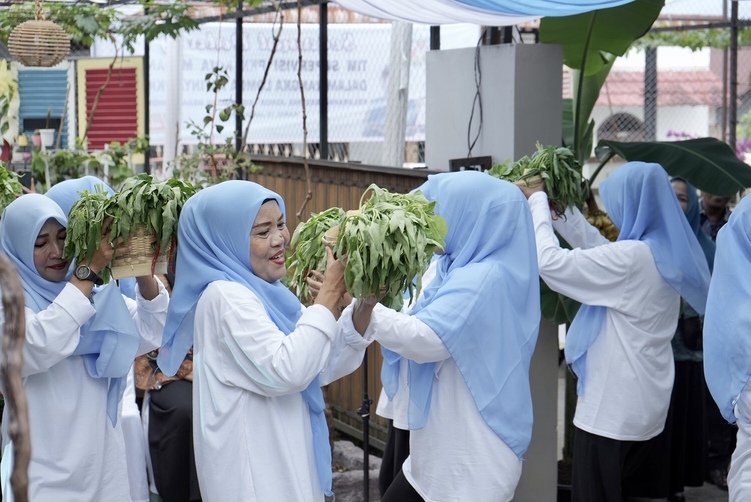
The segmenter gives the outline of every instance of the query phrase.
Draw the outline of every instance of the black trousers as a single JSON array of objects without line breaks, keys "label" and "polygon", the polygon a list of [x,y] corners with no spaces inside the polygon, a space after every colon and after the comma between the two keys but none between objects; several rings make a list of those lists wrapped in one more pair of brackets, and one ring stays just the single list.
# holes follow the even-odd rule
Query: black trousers
[{"label": "black trousers", "polygon": [[624,502],[624,485],[629,483],[629,479],[648,455],[652,443],[648,441],[639,442],[635,441],[620,441],[595,435],[577,428],[575,432],[572,465],[572,502]]},{"label": "black trousers", "polygon": [[388,432],[378,479],[379,493],[383,497],[389,487],[400,472],[403,463],[409,455],[409,440],[410,434],[408,430],[398,429],[393,426],[393,421],[389,420]]},{"label": "black trousers", "polygon": [[406,479],[401,469],[379,502],[424,502],[424,499],[420,496]]},{"label": "black trousers", "polygon": [[731,457],[735,447],[737,427],[728,423],[722,415],[705,383],[705,393],[707,420],[707,461],[706,465],[707,473],[712,470],[721,469],[727,471],[729,467]]},{"label": "black trousers", "polygon": [[184,380],[178,380],[165,385],[158,391],[150,391],[150,398],[148,440],[156,488],[164,502],[188,502],[201,500],[195,464],[192,429],[192,383]]}]

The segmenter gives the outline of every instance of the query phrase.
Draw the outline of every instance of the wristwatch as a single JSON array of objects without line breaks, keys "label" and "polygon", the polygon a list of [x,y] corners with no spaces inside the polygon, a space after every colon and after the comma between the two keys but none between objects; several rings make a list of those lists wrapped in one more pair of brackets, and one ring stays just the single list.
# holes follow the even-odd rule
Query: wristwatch
[{"label": "wristwatch", "polygon": [[95,285],[102,285],[103,281],[95,272],[91,270],[89,266],[85,265],[79,265],[75,270],[75,276],[80,280],[85,281],[89,281],[94,282]]}]

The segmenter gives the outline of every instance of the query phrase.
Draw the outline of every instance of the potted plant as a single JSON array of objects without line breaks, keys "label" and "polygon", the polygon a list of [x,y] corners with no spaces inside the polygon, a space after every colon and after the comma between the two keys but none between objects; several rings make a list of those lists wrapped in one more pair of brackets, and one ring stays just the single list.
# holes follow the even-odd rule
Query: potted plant
[{"label": "potted plant", "polygon": [[19,121],[18,112],[20,104],[18,89],[18,85],[17,72],[9,67],[9,62],[4,61],[0,63],[0,143],[3,148],[8,148],[18,134],[19,130]]},{"label": "potted plant", "polygon": [[105,210],[108,216],[113,216],[110,239],[116,246],[120,238],[127,242],[129,253],[115,258],[111,266],[112,275],[115,279],[158,273],[166,273],[168,264],[174,253],[177,236],[177,225],[180,212],[187,199],[195,193],[195,188],[192,184],[172,178],[165,181],[157,181],[149,174],[141,174],[126,180],[121,189],[110,200]]},{"label": "potted plant", "polygon": [[37,128],[31,136],[32,143],[33,147],[41,148],[42,144],[40,130],[38,129]]},{"label": "potted plant", "polygon": [[72,257],[81,263],[89,262],[100,243],[102,228],[108,218],[112,218],[110,229],[110,241],[117,248],[121,238],[129,249],[128,253],[117,256],[111,263],[109,269],[100,274],[105,281],[111,276],[116,279],[162,273],[167,273],[167,263],[172,259],[176,245],[178,217],[186,200],[196,192],[191,184],[175,179],[157,181],[149,174],[141,174],[127,179],[120,191],[111,196],[104,192],[91,193],[84,192],[79,200],[73,205],[69,214],[68,229],[64,253],[67,258]]},{"label": "potted plant", "polygon": [[286,280],[298,292],[308,295],[308,290],[302,286],[310,270],[320,270],[325,262],[325,246],[330,246],[337,256],[347,256],[345,280],[348,292],[357,297],[378,296],[382,305],[399,310],[402,305],[405,292],[409,292],[410,298],[417,298],[421,285],[421,280],[415,289],[412,278],[422,276],[436,248],[442,248],[447,231],[445,220],[434,212],[436,202],[430,202],[418,191],[408,194],[392,193],[373,184],[363,193],[359,209],[345,212],[337,207],[312,216],[309,220],[298,225],[293,236],[294,250],[287,258],[288,266],[295,271]]},{"label": "potted plant", "polygon": [[44,129],[39,129],[39,131],[41,146],[48,148],[52,147],[54,143],[54,137],[55,129],[50,128],[52,111],[51,107],[48,110],[45,127]]},{"label": "potted plant", "polygon": [[4,162],[0,162],[0,214],[4,211],[5,207],[15,200],[19,196],[23,194],[23,187],[18,179],[18,175],[8,169]]}]

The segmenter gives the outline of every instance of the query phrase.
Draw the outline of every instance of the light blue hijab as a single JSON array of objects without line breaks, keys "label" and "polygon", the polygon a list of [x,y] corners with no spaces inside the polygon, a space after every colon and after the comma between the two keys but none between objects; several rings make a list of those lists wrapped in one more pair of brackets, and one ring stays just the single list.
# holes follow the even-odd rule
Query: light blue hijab
[{"label": "light blue hijab", "polygon": [[[679,204],[666,173],[660,165],[652,163],[628,162],[613,172],[600,186],[600,193],[609,216],[620,232],[618,240],[637,240],[645,242],[650,248],[657,270],[665,281],[671,286],[700,314],[704,313],[710,276],[706,258],[702,249]],[[583,305],[577,314],[567,336],[565,351],[566,359],[578,377],[577,392],[580,396],[584,389],[586,353],[600,332],[607,308],[595,305]]]},{"label": "light blue hijab", "polygon": [[[107,399],[107,412],[114,425],[117,420],[117,408],[127,385],[127,374],[133,361],[137,356],[140,343],[136,326],[120,293],[136,300],[136,281],[134,277],[119,281],[119,291],[113,282],[103,287],[94,286],[94,304],[97,308],[97,312],[106,312],[106,315],[99,314],[84,325],[81,331],[81,340],[73,355],[83,355],[88,374],[95,378],[112,378]],[[80,198],[83,192],[96,193],[98,189],[102,189],[110,196],[116,193],[105,182],[95,176],[84,177],[61,181],[48,190],[44,195],[55,201],[67,216],[73,206]]]},{"label": "light blue hijab", "polygon": [[[530,443],[533,421],[531,393],[529,383],[529,366],[538,335],[540,316],[539,282],[534,233],[529,207],[521,191],[512,184],[475,171],[430,175],[428,181],[419,188],[428,199],[437,201],[436,212],[446,220],[448,227],[445,255],[437,257],[437,274],[410,313],[428,325],[442,340],[458,367],[485,422],[521,459]],[[424,427],[430,412],[432,386],[436,364],[409,362],[409,426],[412,431]],[[393,399],[399,383],[399,355],[385,349],[382,379],[387,395]]]},{"label": "light blue hijab", "polygon": [[[81,329],[81,339],[73,354],[82,356],[88,374],[95,378],[110,378],[106,406],[108,416],[113,426],[117,423],[119,402],[124,392],[127,374],[137,354],[140,340],[134,323],[119,291],[113,283],[94,297],[94,305],[97,312]],[[21,278],[26,298],[26,306],[37,313],[47,308],[61,292],[72,275],[72,264],[64,281],[56,282],[48,281],[39,274],[34,264],[34,244],[43,224],[52,218],[66,228],[67,220],[61,209],[52,199],[40,194],[28,194],[17,199],[5,209],[0,227],[0,248],[14,264]]]},{"label": "light blue hijab", "polygon": [[685,180],[681,178],[673,177],[670,182],[680,181],[686,184],[688,196],[688,204],[687,209],[684,214],[700,245],[705,255],[711,273],[713,266],[716,246],[709,236],[701,229],[700,213],[696,188]]},{"label": "light blue hijab", "polygon": [[114,195],[114,191],[104,181],[97,177],[93,176],[85,176],[80,178],[70,179],[59,182],[50,188],[45,195],[55,201],[61,208],[67,217],[72,207],[80,198],[82,192],[87,191],[90,193],[96,193],[98,188],[103,190],[110,196]]},{"label": "light blue hijab", "polygon": [[34,245],[38,235],[45,223],[50,219],[55,219],[62,227],[67,227],[67,218],[58,205],[50,199],[40,194],[28,194],[20,197],[7,206],[3,213],[0,228],[0,249],[7,255],[18,271],[23,287],[26,300],[26,306],[38,313],[48,307],[59,294],[73,274],[73,264],[69,269],[64,281],[54,282],[44,279],[38,272],[34,263]]},{"label": "light blue hijab", "polygon": [[735,423],[734,406],[751,375],[751,196],[746,196],[738,204],[727,222],[720,230],[717,236],[717,250],[714,270],[709,290],[703,333],[705,378],[710,391],[724,418],[731,423]]},{"label": "light blue hijab", "polygon": [[[246,287],[260,298],[272,320],[286,336],[293,331],[301,314],[301,305],[296,296],[279,281],[270,283],[256,276],[250,265],[250,234],[253,223],[263,203],[268,200],[276,201],[282,213],[286,214],[283,200],[279,195],[256,183],[245,181],[227,181],[202,190],[188,200],[181,213],[178,228],[178,246],[175,281],[158,361],[159,366],[166,375],[174,375],[193,344],[195,307],[205,288],[214,281],[223,280],[235,282]],[[320,482],[326,494],[330,496],[332,484],[330,447],[328,440],[328,429],[324,414],[325,403],[317,376],[302,393],[308,405],[314,441],[314,450]]]}]

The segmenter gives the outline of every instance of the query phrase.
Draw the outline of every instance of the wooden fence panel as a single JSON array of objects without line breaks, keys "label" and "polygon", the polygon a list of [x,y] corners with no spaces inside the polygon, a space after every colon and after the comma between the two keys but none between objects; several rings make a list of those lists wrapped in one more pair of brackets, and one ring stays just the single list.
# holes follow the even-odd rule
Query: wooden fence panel
[{"label": "wooden fence panel", "polygon": [[[296,217],[307,195],[307,186],[305,170],[301,159],[270,157],[254,157],[253,162],[263,169],[248,175],[248,179],[256,182],[280,194],[285,202],[289,229],[293,233],[297,224],[308,219],[313,212],[320,212],[332,207],[340,207],[346,211],[359,207],[361,197],[369,185],[374,184],[393,192],[405,193],[421,185],[433,171],[383,167],[315,161],[309,161],[312,197],[308,202],[301,217]],[[362,438],[363,421],[358,411],[363,404],[363,372],[362,368],[328,386],[328,400],[337,428],[340,432],[357,439]],[[380,375],[382,360],[379,344],[375,343],[367,350],[367,392],[369,399],[373,400],[370,411],[370,444],[377,449],[382,449],[385,440],[387,421],[375,414],[375,408],[381,388]]]}]

